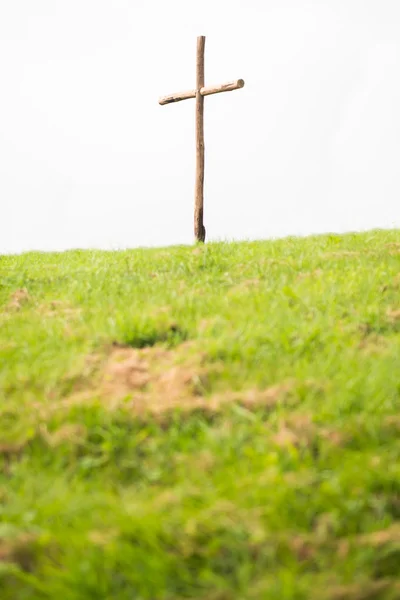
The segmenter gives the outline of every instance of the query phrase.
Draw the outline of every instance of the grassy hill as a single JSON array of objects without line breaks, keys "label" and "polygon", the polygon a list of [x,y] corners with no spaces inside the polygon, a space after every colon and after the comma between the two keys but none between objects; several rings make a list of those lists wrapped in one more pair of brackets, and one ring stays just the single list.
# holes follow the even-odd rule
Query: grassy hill
[{"label": "grassy hill", "polygon": [[355,600],[400,598],[398,573],[400,561],[400,231],[352,235],[116,252],[82,251],[0,257],[0,596],[2,600],[50,599],[75,600],[166,600],[192,598],[203,600],[260,599]]}]

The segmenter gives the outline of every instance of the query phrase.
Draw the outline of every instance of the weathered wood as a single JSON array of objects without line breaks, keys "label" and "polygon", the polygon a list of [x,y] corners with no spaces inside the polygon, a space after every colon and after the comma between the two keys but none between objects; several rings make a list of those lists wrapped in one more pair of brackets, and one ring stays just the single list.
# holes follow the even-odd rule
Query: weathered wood
[{"label": "weathered wood", "polygon": [[[243,79],[236,80],[219,85],[201,87],[200,94],[203,96],[211,95],[243,88],[245,83]],[[197,90],[191,90],[166,96],[159,98],[159,105],[166,105],[172,103],[183,101],[183,100],[196,98]]]},{"label": "weathered wood", "polygon": [[204,96],[221,93],[243,88],[245,84],[244,79],[240,79],[229,82],[220,85],[203,87],[200,91],[201,95]]},{"label": "weathered wood", "polygon": [[159,104],[162,105],[166,105],[172,103],[179,102],[183,100],[196,98],[196,90],[189,90],[191,91],[187,91],[162,97],[159,100]]},{"label": "weathered wood", "polygon": [[199,36],[197,39],[197,52],[196,71],[197,75],[196,82],[196,169],[195,192],[194,232],[196,241],[204,242],[206,233],[203,221],[204,205],[204,175],[205,157],[204,134],[204,96],[201,95],[200,90],[204,87],[205,73],[204,63],[205,41],[205,36]]},{"label": "weathered wood", "polygon": [[244,84],[244,79],[235,80],[221,85],[209,86],[204,86],[204,64],[205,36],[201,36],[197,38],[196,82],[196,89],[179,93],[173,94],[159,98],[159,104],[164,105],[192,98],[196,98],[196,168],[195,191],[194,231],[196,241],[205,242],[206,232],[203,221],[204,211],[204,175],[205,157],[204,134],[204,97],[209,95],[221,93],[243,88]]}]

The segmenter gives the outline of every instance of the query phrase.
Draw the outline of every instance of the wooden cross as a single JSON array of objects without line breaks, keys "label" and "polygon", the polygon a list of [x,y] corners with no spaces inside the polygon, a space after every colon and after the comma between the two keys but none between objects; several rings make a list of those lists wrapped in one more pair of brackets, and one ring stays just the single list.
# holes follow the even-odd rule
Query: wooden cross
[{"label": "wooden cross", "polygon": [[197,38],[197,54],[196,69],[197,73],[196,84],[196,89],[163,97],[159,99],[159,104],[162,105],[173,103],[192,98],[196,98],[196,163],[195,196],[194,230],[196,241],[205,242],[206,232],[203,222],[204,188],[204,169],[205,161],[204,156],[205,152],[204,139],[204,96],[240,89],[244,86],[244,80],[240,79],[216,86],[205,86],[204,65],[205,36],[201,36]]}]

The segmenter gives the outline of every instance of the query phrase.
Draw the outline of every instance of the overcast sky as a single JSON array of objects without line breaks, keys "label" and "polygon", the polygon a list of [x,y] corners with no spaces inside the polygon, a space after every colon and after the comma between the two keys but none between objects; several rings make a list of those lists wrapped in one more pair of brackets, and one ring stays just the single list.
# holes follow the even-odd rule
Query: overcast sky
[{"label": "overcast sky", "polygon": [[192,243],[195,152],[194,127],[195,100],[159,107],[158,96],[195,87],[196,36],[206,35],[206,84],[244,78],[244,89],[205,98],[206,171],[205,217],[208,239],[251,239],[318,232],[360,230],[378,227],[398,227],[400,217],[400,0],[104,0],[0,0],[0,252],[77,248],[115,248]]}]

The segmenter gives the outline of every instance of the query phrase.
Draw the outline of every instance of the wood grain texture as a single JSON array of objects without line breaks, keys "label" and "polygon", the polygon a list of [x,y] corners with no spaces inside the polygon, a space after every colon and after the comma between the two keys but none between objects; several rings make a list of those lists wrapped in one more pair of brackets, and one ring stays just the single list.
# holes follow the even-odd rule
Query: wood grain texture
[{"label": "wood grain texture", "polygon": [[204,87],[205,75],[204,59],[205,47],[205,36],[198,36],[197,41],[196,80],[196,167],[195,190],[195,200],[194,231],[196,241],[205,242],[206,233],[203,221],[204,211],[204,179],[205,157],[204,130],[204,96],[201,95],[200,90]]},{"label": "wood grain texture", "polygon": [[243,79],[240,79],[232,81],[223,84],[211,86],[206,86],[200,89],[200,93],[202,96],[206,96],[235,90],[240,89],[244,87],[245,83]]},{"label": "wood grain texture", "polygon": [[[200,89],[200,95],[205,96],[231,91],[243,88],[245,83],[243,79],[240,79],[218,85],[209,86],[205,86]],[[160,98],[158,103],[161,105],[166,105],[172,103],[183,101],[183,100],[196,98],[197,90],[190,90],[182,92],[168,95]]]},{"label": "wood grain texture", "polygon": [[166,105],[172,103],[179,102],[183,100],[196,98],[196,90],[191,90],[187,91],[173,94],[159,98],[159,104],[162,105]]}]

